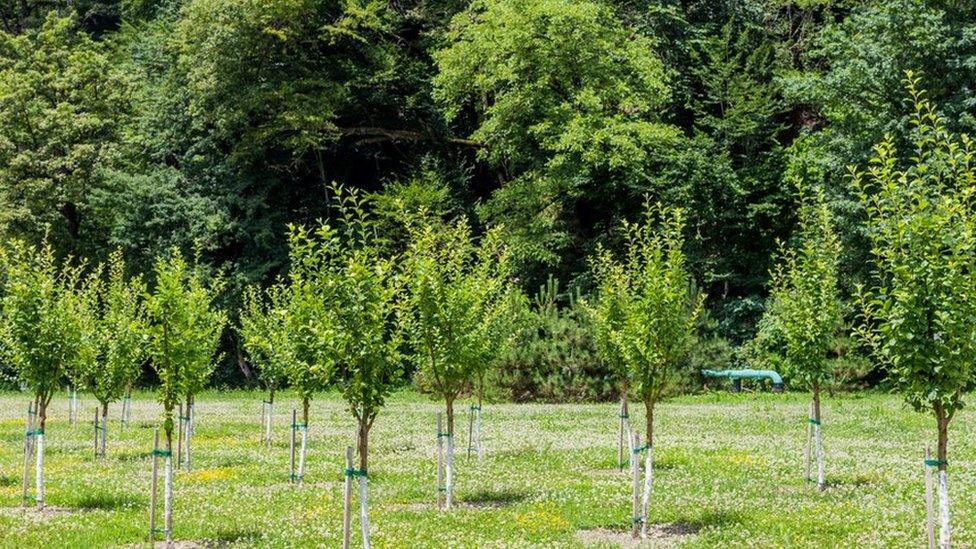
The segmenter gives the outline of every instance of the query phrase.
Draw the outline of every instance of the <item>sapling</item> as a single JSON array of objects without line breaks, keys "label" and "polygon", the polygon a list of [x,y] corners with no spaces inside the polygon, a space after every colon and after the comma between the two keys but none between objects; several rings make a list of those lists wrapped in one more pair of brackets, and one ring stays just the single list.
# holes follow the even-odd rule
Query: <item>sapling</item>
[{"label": "sapling", "polygon": [[853,171],[853,182],[867,213],[867,226],[875,268],[873,286],[861,295],[865,320],[859,331],[881,365],[886,365],[889,379],[915,410],[934,415],[938,441],[935,459],[926,461],[926,467],[937,467],[939,511],[939,543],[942,548],[950,547],[950,528],[947,468],[948,426],[963,405],[965,392],[973,388],[976,359],[976,270],[973,263],[976,246],[976,173],[972,141],[965,135],[955,136],[946,129],[944,120],[917,87],[915,76],[908,72],[908,88],[914,100],[915,151],[903,159],[890,136],[879,144],[867,172]]},{"label": "sapling", "polygon": [[213,301],[224,285],[220,276],[207,282],[196,267],[189,266],[179,251],[173,250],[165,257],[157,258],[154,270],[155,283],[152,292],[146,296],[149,343],[148,349],[152,364],[160,380],[159,399],[163,406],[163,427],[165,434],[164,467],[164,528],[166,539],[170,541],[172,534],[173,476],[172,460],[174,423],[173,412],[179,400],[187,394],[187,389],[194,386],[210,372],[226,319],[224,313],[213,308]]},{"label": "sapling", "polygon": [[327,225],[323,225],[315,232],[303,227],[289,226],[289,247],[290,267],[286,289],[286,313],[282,328],[285,335],[278,338],[283,344],[285,372],[289,385],[300,397],[302,409],[302,422],[292,421],[292,432],[300,431],[301,435],[297,473],[292,473],[291,481],[302,485],[304,479],[309,423],[309,406],[314,393],[327,387],[331,377],[335,359],[331,351],[336,331],[334,314],[328,305],[335,287],[329,264],[328,250],[341,245],[341,238]]},{"label": "sapling", "polygon": [[132,384],[139,376],[141,366],[146,357],[147,336],[145,329],[145,317],[142,299],[146,289],[141,277],[126,278],[124,259],[120,250],[109,255],[107,264],[90,275],[86,284],[87,296],[88,328],[85,335],[91,350],[83,365],[85,387],[99,401],[101,414],[100,426],[96,425],[96,431],[101,437],[101,456],[105,455],[107,431],[107,417],[109,404],[127,395]]},{"label": "sapling", "polygon": [[481,441],[481,414],[487,376],[498,368],[515,341],[519,331],[529,321],[524,313],[527,309],[527,301],[525,296],[512,281],[497,279],[499,286],[491,301],[485,307],[482,321],[484,338],[482,342],[482,359],[475,364],[473,375],[473,390],[475,401],[471,408],[469,431],[469,453],[473,444],[478,460],[483,460],[483,447]]},{"label": "sapling", "polygon": [[596,314],[595,320],[609,342],[609,360],[619,360],[626,377],[628,389],[645,404],[646,446],[635,449],[632,459],[636,461],[640,452],[645,452],[643,495],[640,515],[634,515],[633,537],[646,536],[649,499],[653,476],[654,409],[687,357],[694,339],[694,328],[704,302],[704,295],[697,292],[686,265],[683,236],[684,224],[681,210],[646,204],[643,219],[638,223],[623,223],[626,253],[619,261],[609,250],[599,249],[593,260],[593,272],[602,300],[605,292],[608,300],[614,303],[614,314]]},{"label": "sapling", "polygon": [[631,438],[628,399],[628,371],[620,349],[617,345],[616,333],[620,331],[623,321],[623,307],[627,289],[626,278],[623,274],[623,265],[614,261],[600,263],[599,290],[598,298],[592,303],[584,304],[593,322],[593,332],[594,342],[601,360],[616,380],[620,395],[618,445],[618,470],[623,471],[625,457],[630,460],[631,453],[629,449]]},{"label": "sapling", "polygon": [[285,326],[288,317],[286,288],[281,284],[274,284],[262,292],[257,288],[252,286],[245,289],[243,296],[243,303],[238,330],[243,342],[244,349],[258,370],[258,379],[268,393],[268,397],[263,406],[264,413],[262,429],[264,441],[270,446],[271,442],[274,397],[277,390],[285,381],[288,368],[287,357],[287,334]]},{"label": "sapling", "polygon": [[446,227],[414,223],[410,229],[410,241],[406,255],[407,313],[404,317],[413,359],[418,368],[420,387],[443,398],[446,406],[446,431],[443,435],[447,441],[446,474],[446,506],[451,507],[453,499],[454,404],[460,394],[472,385],[478,369],[493,352],[491,331],[499,305],[505,299],[511,283],[510,252],[501,242],[499,229],[491,229],[479,240],[474,237],[468,224],[463,220]]},{"label": "sapling", "polygon": [[827,356],[841,319],[840,303],[837,288],[837,274],[841,245],[833,227],[832,217],[821,189],[807,189],[802,182],[798,182],[798,228],[794,237],[795,246],[781,245],[780,260],[771,272],[771,289],[767,314],[775,319],[783,343],[786,369],[793,383],[812,392],[812,412],[809,422],[812,426],[815,459],[817,467],[817,485],[822,491],[825,487],[824,456],[821,435],[821,394],[831,377]]},{"label": "sapling", "polygon": [[4,357],[13,368],[20,382],[33,392],[36,423],[31,435],[35,438],[32,447],[35,454],[35,502],[38,509],[44,508],[45,489],[43,472],[45,431],[48,406],[67,371],[77,369],[82,355],[84,324],[84,308],[79,294],[82,272],[82,268],[67,261],[60,265],[55,259],[53,250],[47,243],[37,248],[14,240],[4,251],[5,291],[2,300],[3,321],[0,332]]},{"label": "sapling", "polygon": [[[366,504],[369,433],[387,397],[402,375],[400,356],[401,336],[397,320],[401,285],[396,256],[386,253],[377,235],[374,221],[367,211],[368,201],[355,191],[334,186],[331,193],[338,215],[336,229],[324,224],[313,234],[305,234],[299,249],[316,258],[314,270],[321,283],[327,281],[328,290],[321,293],[322,300],[331,313],[332,325],[324,334],[323,340],[328,346],[325,352],[334,358],[328,370],[321,372],[323,379],[331,375],[357,424],[358,468],[349,468],[345,474],[358,477],[361,523],[364,545],[368,546],[369,538]],[[305,269],[309,269],[310,263],[302,261]],[[338,232],[342,239],[332,238]],[[345,511],[349,512],[348,498]]]}]

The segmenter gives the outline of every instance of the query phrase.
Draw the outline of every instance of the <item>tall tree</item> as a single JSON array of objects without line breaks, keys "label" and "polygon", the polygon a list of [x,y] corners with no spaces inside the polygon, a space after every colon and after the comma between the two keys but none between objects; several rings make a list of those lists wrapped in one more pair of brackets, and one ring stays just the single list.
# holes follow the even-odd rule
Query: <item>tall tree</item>
[{"label": "tall tree", "polygon": [[141,276],[128,277],[122,252],[118,250],[110,254],[107,262],[89,275],[86,288],[88,294],[86,332],[87,343],[92,349],[82,366],[85,386],[98,401],[101,406],[101,427],[96,426],[101,434],[101,451],[104,455],[107,435],[107,417],[109,404],[127,395],[140,373],[142,365],[146,358],[146,345],[148,338],[145,328],[145,314],[143,300],[146,288]]},{"label": "tall tree", "polygon": [[770,312],[783,340],[786,372],[794,383],[812,391],[812,418],[817,464],[817,485],[821,490],[825,488],[825,477],[821,436],[821,393],[832,377],[827,356],[833,345],[841,318],[841,309],[837,285],[838,269],[841,246],[834,229],[833,220],[822,189],[809,189],[801,183],[797,184],[799,203],[799,224],[795,236],[795,247],[782,246],[780,261],[771,273]]},{"label": "tall tree", "polygon": [[44,447],[47,407],[69,369],[78,371],[86,357],[85,348],[86,308],[80,288],[83,269],[68,262],[60,263],[56,260],[53,248],[47,244],[37,247],[14,241],[4,250],[5,290],[2,300],[3,323],[0,332],[5,359],[13,366],[18,378],[34,395],[34,408],[37,412],[38,424],[34,432],[36,453],[35,476],[35,500],[38,510],[45,506],[44,463]]},{"label": "tall tree", "polygon": [[[669,95],[663,64],[654,52],[654,40],[633,32],[603,3],[560,0],[478,1],[453,19],[443,48],[434,53],[438,71],[434,81],[434,95],[444,106],[446,117],[482,146],[478,155],[498,171],[502,185],[480,213],[488,219],[504,223],[519,268],[538,277],[541,267],[575,259],[563,256],[577,251],[579,242],[571,223],[578,209],[589,207],[589,213],[603,218],[614,209],[613,200],[618,190],[647,186],[646,169],[657,153],[672,146],[678,135],[676,128],[661,123],[659,113]],[[597,186],[616,191],[598,197]]]},{"label": "tall tree", "polygon": [[453,502],[453,460],[455,416],[454,404],[460,395],[471,387],[482,364],[500,350],[490,332],[495,328],[496,312],[508,294],[510,282],[510,251],[502,242],[500,229],[492,229],[479,239],[475,238],[466,221],[460,220],[445,228],[421,222],[411,226],[411,239],[405,259],[408,313],[405,320],[413,362],[417,365],[420,387],[444,399],[446,409],[447,467],[446,504],[449,508]]},{"label": "tall tree", "polygon": [[85,256],[104,244],[104,236],[99,234],[97,222],[91,218],[90,203],[92,193],[105,185],[105,171],[119,163],[118,146],[122,121],[127,114],[130,92],[127,80],[102,46],[77,29],[74,19],[57,17],[52,12],[39,29],[17,36],[0,33],[0,190],[3,214],[0,218],[0,232],[38,241],[47,233],[58,252]]},{"label": "tall tree", "polygon": [[214,302],[222,287],[222,280],[218,278],[209,282],[204,279],[196,265],[188,264],[179,251],[174,249],[168,256],[158,258],[154,272],[154,286],[146,300],[149,340],[148,352],[160,382],[159,399],[163,406],[163,426],[166,438],[166,454],[164,460],[164,527],[166,539],[172,539],[173,478],[172,461],[174,423],[173,412],[177,405],[188,393],[188,389],[194,387],[212,371],[213,363],[226,318],[222,311],[215,310]]},{"label": "tall tree", "polygon": [[614,315],[594,315],[599,328],[613,344],[600,346],[608,360],[618,361],[625,370],[628,389],[644,403],[646,433],[645,478],[642,516],[635,518],[633,534],[647,535],[647,510],[653,468],[654,408],[664,395],[690,351],[697,319],[701,311],[705,296],[697,292],[693,279],[687,269],[683,238],[684,220],[681,210],[664,208],[646,203],[643,219],[636,223],[624,223],[625,249],[623,257],[617,260],[609,250],[600,250],[593,259],[593,272],[602,296],[616,304]]},{"label": "tall tree", "polygon": [[947,479],[949,424],[964,404],[964,395],[976,382],[976,271],[972,268],[976,239],[974,146],[966,135],[954,135],[921,89],[917,78],[909,72],[907,79],[914,106],[915,144],[910,159],[904,159],[890,136],[879,144],[868,170],[854,172],[854,185],[868,214],[867,225],[874,267],[872,284],[863,297],[865,320],[861,330],[879,362],[887,368],[889,379],[915,410],[933,415],[936,422],[938,448],[935,461],[925,466],[937,466],[940,516],[940,547],[950,547],[949,503]]}]

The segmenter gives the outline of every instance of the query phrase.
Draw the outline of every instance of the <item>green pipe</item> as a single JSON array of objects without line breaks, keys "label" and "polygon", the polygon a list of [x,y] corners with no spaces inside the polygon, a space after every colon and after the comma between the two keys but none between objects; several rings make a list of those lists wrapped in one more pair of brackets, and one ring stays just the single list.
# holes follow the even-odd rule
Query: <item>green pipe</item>
[{"label": "green pipe", "polygon": [[751,379],[768,379],[773,383],[773,392],[782,392],[783,388],[783,382],[781,377],[777,372],[770,370],[756,370],[752,369],[732,370],[717,370],[703,369],[701,372],[703,376],[714,378],[727,378],[732,380]]}]

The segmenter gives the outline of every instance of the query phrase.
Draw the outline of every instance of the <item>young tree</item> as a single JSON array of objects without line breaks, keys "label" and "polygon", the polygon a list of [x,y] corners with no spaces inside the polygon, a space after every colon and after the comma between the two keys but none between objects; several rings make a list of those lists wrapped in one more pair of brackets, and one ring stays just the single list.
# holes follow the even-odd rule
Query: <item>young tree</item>
[{"label": "young tree", "polygon": [[334,312],[329,305],[335,288],[335,281],[329,266],[331,249],[342,247],[342,240],[335,230],[326,224],[314,231],[298,226],[290,226],[289,243],[290,268],[286,292],[287,310],[283,325],[284,333],[282,337],[288,383],[301,399],[302,421],[291,426],[292,430],[301,430],[301,442],[297,472],[290,480],[299,484],[303,482],[309,423],[309,409],[311,400],[315,393],[327,387],[332,377],[335,359],[332,349],[336,332]]},{"label": "young tree", "polygon": [[809,420],[813,427],[817,468],[817,484],[819,489],[825,489],[824,459],[821,436],[821,392],[831,377],[827,356],[842,317],[837,287],[837,274],[841,246],[833,226],[833,221],[822,190],[808,188],[798,182],[799,218],[795,247],[781,245],[781,259],[771,273],[770,307],[767,314],[774,318],[784,349],[784,364],[793,383],[811,391],[813,414]]},{"label": "young tree", "polygon": [[628,389],[644,403],[646,427],[645,477],[642,515],[635,518],[633,534],[646,535],[647,509],[652,477],[654,432],[653,428],[654,408],[664,395],[669,383],[687,357],[694,339],[695,323],[701,311],[705,296],[697,291],[686,266],[683,235],[684,224],[681,210],[646,204],[642,223],[623,223],[626,251],[623,258],[618,260],[608,250],[599,250],[593,261],[593,272],[602,296],[615,305],[611,311],[595,316],[599,331],[604,331],[608,344],[600,347],[611,352],[605,356],[608,360],[617,361],[626,374]]},{"label": "young tree", "polygon": [[622,264],[615,261],[599,262],[601,272],[598,278],[599,288],[598,298],[594,303],[585,305],[589,314],[593,321],[593,338],[599,356],[608,369],[616,379],[619,390],[620,405],[618,443],[618,466],[622,472],[624,464],[626,441],[630,441],[630,431],[628,397],[628,370],[615,335],[622,329],[624,318],[624,306],[627,288]]},{"label": "young tree", "polygon": [[238,331],[243,343],[244,350],[258,369],[258,379],[268,393],[268,398],[266,402],[264,433],[265,439],[270,445],[273,408],[275,393],[285,382],[289,366],[287,359],[287,332],[285,326],[288,317],[286,288],[281,284],[274,284],[262,292],[257,287],[251,286],[245,289]]},{"label": "young tree", "polygon": [[125,263],[121,250],[111,253],[107,263],[89,276],[86,287],[88,298],[88,320],[86,333],[87,345],[91,350],[82,366],[85,386],[101,404],[101,427],[95,426],[101,434],[101,455],[105,454],[107,427],[107,416],[109,404],[125,396],[140,373],[140,368],[146,357],[146,345],[148,337],[145,328],[145,314],[142,299],[147,289],[140,276],[126,278]]},{"label": "young tree", "polygon": [[950,538],[947,469],[948,426],[963,403],[963,394],[973,388],[976,359],[976,270],[973,265],[976,242],[976,203],[976,172],[972,142],[966,135],[956,136],[947,131],[944,121],[917,86],[917,80],[908,72],[908,88],[914,100],[915,147],[910,160],[902,160],[891,137],[880,143],[866,174],[855,170],[853,180],[868,214],[867,225],[874,261],[874,284],[863,296],[865,321],[859,332],[871,346],[878,361],[887,367],[889,378],[915,410],[932,414],[936,421],[938,447],[936,459],[926,466],[938,466],[938,482],[941,547],[949,547]]},{"label": "young tree", "polygon": [[462,220],[450,226],[435,228],[428,224],[415,224],[410,228],[411,240],[405,257],[407,288],[405,324],[422,389],[438,395],[445,400],[447,424],[446,506],[451,507],[453,500],[453,463],[454,403],[461,393],[471,386],[480,367],[497,352],[491,333],[496,313],[510,290],[510,252],[500,239],[500,229],[491,229],[479,240],[475,239],[468,224]]},{"label": "young tree", "polygon": [[164,408],[163,424],[166,440],[164,464],[164,528],[167,541],[171,539],[173,488],[172,483],[173,411],[179,401],[209,376],[226,319],[224,313],[213,308],[213,303],[224,284],[220,278],[206,282],[194,266],[188,265],[180,252],[174,249],[168,256],[157,259],[154,271],[155,287],[145,300],[148,315],[149,355],[160,382],[159,398]]},{"label": "young tree", "polygon": [[499,287],[493,301],[486,306],[482,322],[484,336],[481,349],[482,359],[474,364],[472,384],[476,403],[471,408],[469,431],[469,453],[473,445],[479,461],[483,458],[483,450],[481,442],[481,415],[486,379],[491,372],[497,369],[506,357],[523,325],[527,324],[527,300],[525,296],[512,280],[499,280],[494,281]]},{"label": "young tree", "polygon": [[3,321],[0,337],[5,358],[13,366],[19,380],[34,393],[34,408],[37,412],[38,423],[34,432],[36,453],[35,472],[35,501],[38,509],[43,508],[45,495],[43,470],[44,446],[47,408],[64,375],[70,370],[77,370],[84,354],[85,307],[79,291],[82,268],[67,261],[59,266],[52,247],[46,244],[39,247],[29,246],[15,240],[4,252],[6,290],[2,299]]}]

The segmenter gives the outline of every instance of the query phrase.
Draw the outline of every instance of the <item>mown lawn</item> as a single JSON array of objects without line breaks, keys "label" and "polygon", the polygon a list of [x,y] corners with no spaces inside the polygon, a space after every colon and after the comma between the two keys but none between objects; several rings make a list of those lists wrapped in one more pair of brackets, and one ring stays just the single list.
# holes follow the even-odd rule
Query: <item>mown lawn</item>
[{"label": "mown lawn", "polygon": [[[829,488],[822,494],[800,478],[807,398],[803,394],[716,394],[683,397],[663,404],[657,413],[656,470],[650,522],[666,526],[664,536],[648,544],[696,547],[758,546],[823,547],[918,547],[924,544],[922,445],[933,438],[934,421],[908,410],[897,397],[875,394],[829,398],[825,401],[824,430]],[[465,457],[466,409],[460,419],[456,483],[460,507],[447,513],[434,510],[435,403],[407,391],[394,396],[374,427],[370,469],[372,538],[376,547],[577,547],[602,536],[578,537],[581,530],[625,529],[630,524],[628,478],[615,472],[617,411],[615,405],[486,405],[483,412],[486,459],[481,465]],[[306,487],[299,489],[287,484],[288,452],[287,427],[294,398],[281,394],[275,409],[276,443],[271,450],[259,446],[260,393],[211,393],[199,396],[193,472],[176,474],[175,538],[239,546],[338,546],[341,533],[343,449],[354,440],[354,425],[335,395],[320,395],[312,409]],[[146,537],[151,433],[160,416],[153,394],[136,394],[131,427],[120,432],[118,404],[112,408],[107,460],[91,457],[93,400],[82,393],[79,424],[68,426],[66,395],[55,397],[47,430],[47,504],[79,510],[50,516],[22,515],[11,509],[19,505],[26,395],[0,393],[0,545],[7,547],[95,547],[135,545]],[[976,547],[976,413],[967,410],[954,420],[950,434],[950,482],[954,547]]]}]

